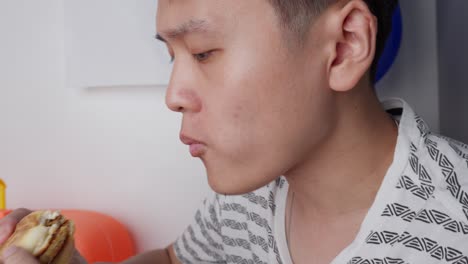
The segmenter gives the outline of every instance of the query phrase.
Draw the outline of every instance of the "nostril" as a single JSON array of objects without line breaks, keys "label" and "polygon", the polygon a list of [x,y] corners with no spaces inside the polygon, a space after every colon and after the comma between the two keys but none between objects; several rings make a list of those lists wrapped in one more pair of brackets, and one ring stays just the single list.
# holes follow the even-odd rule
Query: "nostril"
[{"label": "nostril", "polygon": [[177,112],[185,112],[189,111],[192,112],[196,112],[200,111],[201,107],[201,102],[194,90],[184,89],[179,88],[176,90],[174,85],[166,94],[166,104],[168,108],[172,111]]}]

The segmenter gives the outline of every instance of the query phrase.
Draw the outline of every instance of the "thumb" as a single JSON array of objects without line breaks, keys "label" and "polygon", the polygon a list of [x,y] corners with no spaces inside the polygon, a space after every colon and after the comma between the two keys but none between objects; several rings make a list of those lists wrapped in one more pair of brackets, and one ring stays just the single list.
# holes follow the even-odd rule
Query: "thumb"
[{"label": "thumb", "polygon": [[17,209],[13,211],[6,216],[0,219],[0,243],[4,243],[10,236],[14,231],[16,226],[20,220],[24,218],[27,215],[31,213],[31,211],[27,209],[21,208],[22,209]]},{"label": "thumb", "polygon": [[2,256],[4,264],[39,264],[39,261],[31,254],[27,251],[19,247],[13,246],[11,246],[5,250]]}]

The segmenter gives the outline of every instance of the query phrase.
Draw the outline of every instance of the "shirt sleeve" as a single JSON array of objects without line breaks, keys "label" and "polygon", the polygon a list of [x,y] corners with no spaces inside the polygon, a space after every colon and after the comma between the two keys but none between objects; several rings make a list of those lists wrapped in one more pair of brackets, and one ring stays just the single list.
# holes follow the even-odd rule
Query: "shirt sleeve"
[{"label": "shirt sleeve", "polygon": [[177,257],[183,264],[198,263],[226,263],[222,239],[220,219],[220,211],[219,194],[213,193],[204,200],[201,207],[196,211],[194,220],[177,240],[174,244],[174,249]]}]

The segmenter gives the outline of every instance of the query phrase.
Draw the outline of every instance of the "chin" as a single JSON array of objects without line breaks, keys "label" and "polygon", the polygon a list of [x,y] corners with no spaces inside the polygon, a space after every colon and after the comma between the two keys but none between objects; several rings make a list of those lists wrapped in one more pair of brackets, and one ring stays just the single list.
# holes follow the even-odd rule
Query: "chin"
[{"label": "chin", "polygon": [[[239,170],[239,168],[226,168],[215,170],[211,170],[207,167],[207,173],[208,181],[209,185],[213,191],[220,194],[231,195],[240,195],[248,193],[256,190],[264,186],[274,180],[280,176],[272,177],[267,177],[265,173],[254,173],[243,170]],[[230,173],[226,173],[227,170]]]},{"label": "chin", "polygon": [[208,176],[208,181],[210,188],[214,191],[219,194],[230,195],[240,195],[248,193],[254,190],[256,189],[249,188],[245,186],[241,186],[230,184],[226,184],[226,182],[221,181],[211,180]]}]

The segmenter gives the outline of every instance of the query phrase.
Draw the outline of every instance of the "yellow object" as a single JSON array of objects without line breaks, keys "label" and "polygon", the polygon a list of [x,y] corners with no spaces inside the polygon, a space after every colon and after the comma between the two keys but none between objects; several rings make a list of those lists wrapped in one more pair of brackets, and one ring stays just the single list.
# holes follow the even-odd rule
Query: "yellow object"
[{"label": "yellow object", "polygon": [[6,209],[6,193],[5,195],[6,189],[6,185],[2,179],[0,179],[0,210],[2,210]]}]

